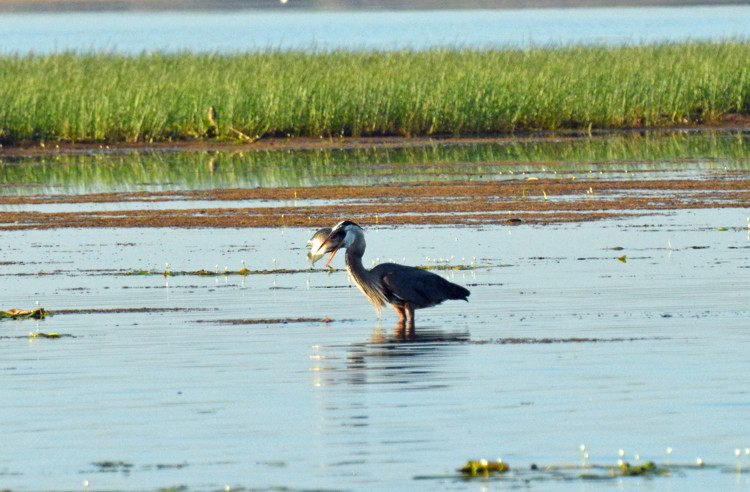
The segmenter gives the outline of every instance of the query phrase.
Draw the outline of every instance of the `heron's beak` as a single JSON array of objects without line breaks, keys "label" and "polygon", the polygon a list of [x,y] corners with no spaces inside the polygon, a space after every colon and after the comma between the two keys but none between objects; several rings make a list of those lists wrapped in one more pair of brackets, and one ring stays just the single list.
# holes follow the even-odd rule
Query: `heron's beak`
[{"label": "heron's beak", "polygon": [[327,253],[331,253],[328,259],[324,265],[329,268],[331,262],[340,248],[343,243],[332,233],[323,241],[317,249],[317,253],[324,255]]},{"label": "heron's beak", "polygon": [[[337,246],[332,249],[328,249],[323,251],[330,252],[330,255],[328,259],[324,264],[324,266],[329,267],[331,262],[340,248],[340,246]],[[327,244],[328,240],[325,240],[327,241],[323,243],[323,245]]]}]

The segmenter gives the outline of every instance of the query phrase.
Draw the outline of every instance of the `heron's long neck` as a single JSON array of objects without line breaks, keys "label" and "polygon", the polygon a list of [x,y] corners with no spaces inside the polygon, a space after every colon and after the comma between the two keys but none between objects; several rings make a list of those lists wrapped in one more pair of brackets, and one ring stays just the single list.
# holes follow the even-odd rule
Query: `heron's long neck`
[{"label": "heron's long neck", "polygon": [[345,258],[348,272],[358,287],[370,300],[378,309],[387,301],[380,281],[363,265],[362,260],[363,251],[359,251],[355,249],[347,249]]},{"label": "heron's long neck", "polygon": [[361,289],[362,286],[368,279],[370,272],[369,270],[365,268],[362,262],[362,253],[351,249],[347,249],[345,259],[348,271],[351,276]]}]

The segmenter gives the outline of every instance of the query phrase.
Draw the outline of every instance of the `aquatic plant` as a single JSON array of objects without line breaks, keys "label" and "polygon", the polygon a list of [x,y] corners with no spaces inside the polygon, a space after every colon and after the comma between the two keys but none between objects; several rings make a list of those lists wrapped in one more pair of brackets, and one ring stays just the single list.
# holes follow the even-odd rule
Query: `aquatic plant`
[{"label": "aquatic plant", "polygon": [[152,53],[132,55],[68,52],[50,55],[0,55],[0,139],[7,142],[73,140],[145,142],[200,138],[249,141],[265,136],[301,136],[318,138],[370,135],[472,135],[523,130],[542,130],[672,126],[677,124],[714,122],[730,113],[750,114],[750,42],[738,39],[718,42],[699,41],[618,47],[586,46],[490,49],[440,48],[424,51],[264,51],[238,54]]}]

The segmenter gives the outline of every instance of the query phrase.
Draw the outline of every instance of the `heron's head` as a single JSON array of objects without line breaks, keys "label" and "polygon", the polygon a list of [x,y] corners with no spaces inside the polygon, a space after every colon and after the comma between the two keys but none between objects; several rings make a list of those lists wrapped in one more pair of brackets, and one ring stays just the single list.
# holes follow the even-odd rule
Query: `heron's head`
[{"label": "heron's head", "polygon": [[339,223],[333,227],[329,235],[318,248],[318,252],[324,254],[331,253],[331,259],[340,248],[347,248],[351,246],[356,242],[362,242],[364,239],[364,234],[362,228],[352,221],[347,220]]}]

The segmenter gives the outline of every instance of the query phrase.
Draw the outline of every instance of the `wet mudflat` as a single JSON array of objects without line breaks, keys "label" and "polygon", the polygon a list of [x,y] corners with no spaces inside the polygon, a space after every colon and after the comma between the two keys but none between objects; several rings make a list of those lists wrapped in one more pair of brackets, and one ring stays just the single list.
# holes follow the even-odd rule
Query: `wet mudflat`
[{"label": "wet mudflat", "polygon": [[[335,271],[309,267],[304,244],[316,227],[100,227],[4,230],[0,264],[4,309],[44,307],[52,314],[43,320],[0,321],[4,404],[0,408],[5,450],[0,455],[0,486],[12,489],[112,489],[145,490],[183,486],[191,490],[243,489],[338,490],[475,490],[484,488],[550,490],[672,488],[681,490],[748,489],[750,478],[746,416],[750,398],[746,387],[749,241],[746,207],[634,210],[602,221],[482,223],[457,226],[372,224],[366,227],[366,263],[394,261],[431,268],[473,291],[469,303],[454,302],[418,312],[415,336],[398,333],[396,313],[387,309],[380,317],[348,279],[340,256],[334,260]],[[669,476],[609,478],[608,471],[595,468],[545,470],[546,464],[616,465],[618,459],[691,467],[675,468]],[[742,167],[726,172],[733,160],[715,159],[709,170],[687,164],[676,171],[695,180],[743,181]],[[502,457],[512,471],[490,478],[465,479],[456,470],[472,459]],[[30,333],[61,334],[60,338],[26,337]],[[30,196],[40,199],[54,194],[43,190]],[[118,191],[99,184],[98,192]],[[592,485],[585,475],[602,478]],[[693,467],[699,457],[707,466]]]}]

